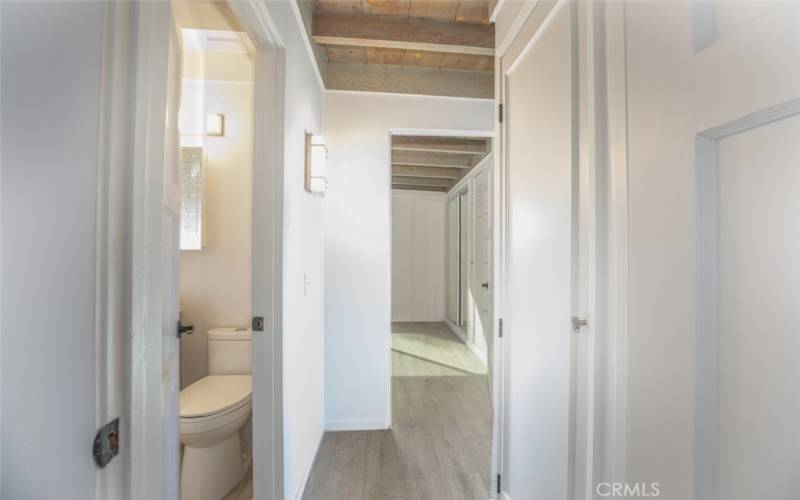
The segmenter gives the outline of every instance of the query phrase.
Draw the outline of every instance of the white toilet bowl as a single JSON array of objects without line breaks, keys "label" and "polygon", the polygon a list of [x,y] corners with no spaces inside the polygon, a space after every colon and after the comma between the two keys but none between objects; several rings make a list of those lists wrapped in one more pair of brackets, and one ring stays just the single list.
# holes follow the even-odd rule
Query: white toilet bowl
[{"label": "white toilet bowl", "polygon": [[180,439],[184,447],[181,475],[181,499],[186,500],[219,500],[241,481],[244,472],[239,431],[251,414],[252,381],[250,375],[210,375],[184,388],[180,394]]}]

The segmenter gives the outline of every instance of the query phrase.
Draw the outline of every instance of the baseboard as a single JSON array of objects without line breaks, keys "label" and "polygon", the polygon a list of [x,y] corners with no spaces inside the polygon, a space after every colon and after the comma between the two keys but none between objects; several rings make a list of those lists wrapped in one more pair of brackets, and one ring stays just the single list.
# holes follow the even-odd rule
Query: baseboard
[{"label": "baseboard", "polygon": [[307,464],[298,486],[295,496],[294,495],[295,500],[301,500],[304,494],[307,483],[317,455],[319,451],[324,435],[325,430],[324,426],[320,426],[313,451]]},{"label": "baseboard", "polygon": [[375,430],[384,430],[390,428],[389,424],[386,420],[378,419],[372,420],[327,420],[325,426],[325,430],[330,431],[352,431]]},{"label": "baseboard", "polygon": [[463,328],[456,325],[451,321],[449,319],[445,319],[446,325],[466,344],[468,344],[467,335]]},{"label": "baseboard", "polygon": [[450,329],[458,336],[471,351],[475,354],[477,358],[485,364],[488,364],[488,360],[487,353],[480,351],[474,343],[469,341],[465,332],[464,329],[452,323],[449,319],[445,319],[445,322]]}]

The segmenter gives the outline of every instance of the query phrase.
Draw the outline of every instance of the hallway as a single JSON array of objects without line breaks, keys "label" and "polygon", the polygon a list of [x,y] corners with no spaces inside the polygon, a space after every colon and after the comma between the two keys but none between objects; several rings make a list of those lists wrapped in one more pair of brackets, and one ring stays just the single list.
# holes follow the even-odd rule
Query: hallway
[{"label": "hallway", "polygon": [[414,322],[392,324],[392,429],[383,431],[337,432],[326,433],[310,475],[304,498],[308,500],[338,500],[423,499],[484,500],[489,497],[492,416],[486,368],[460,339],[443,323]]}]

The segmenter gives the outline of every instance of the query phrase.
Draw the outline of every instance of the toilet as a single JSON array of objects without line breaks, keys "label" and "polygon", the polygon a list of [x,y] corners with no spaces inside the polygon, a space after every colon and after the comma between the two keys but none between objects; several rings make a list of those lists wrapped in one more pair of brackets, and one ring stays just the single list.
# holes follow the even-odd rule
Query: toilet
[{"label": "toilet", "polygon": [[181,472],[181,498],[185,500],[219,500],[242,480],[244,472],[242,452],[239,431],[250,417],[252,387],[251,368],[252,364],[251,343],[252,335],[249,328],[240,327],[214,328],[208,332],[208,353],[209,375],[189,385],[180,392],[180,441],[184,445]]}]

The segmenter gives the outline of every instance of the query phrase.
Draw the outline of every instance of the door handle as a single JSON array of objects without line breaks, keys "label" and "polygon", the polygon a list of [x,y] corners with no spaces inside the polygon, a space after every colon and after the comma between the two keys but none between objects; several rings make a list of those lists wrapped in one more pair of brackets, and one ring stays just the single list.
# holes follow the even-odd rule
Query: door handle
[{"label": "door handle", "polygon": [[483,283],[482,282],[481,287],[482,287],[487,290],[489,289],[489,283],[487,282]]},{"label": "door handle", "polygon": [[572,328],[574,332],[579,332],[582,328],[587,326],[588,324],[588,320],[586,319],[582,319],[576,316],[572,316],[571,319]]},{"label": "door handle", "polygon": [[180,320],[179,320],[177,324],[177,337],[180,338],[184,333],[188,334],[192,334],[193,332],[193,325],[183,325]]}]

